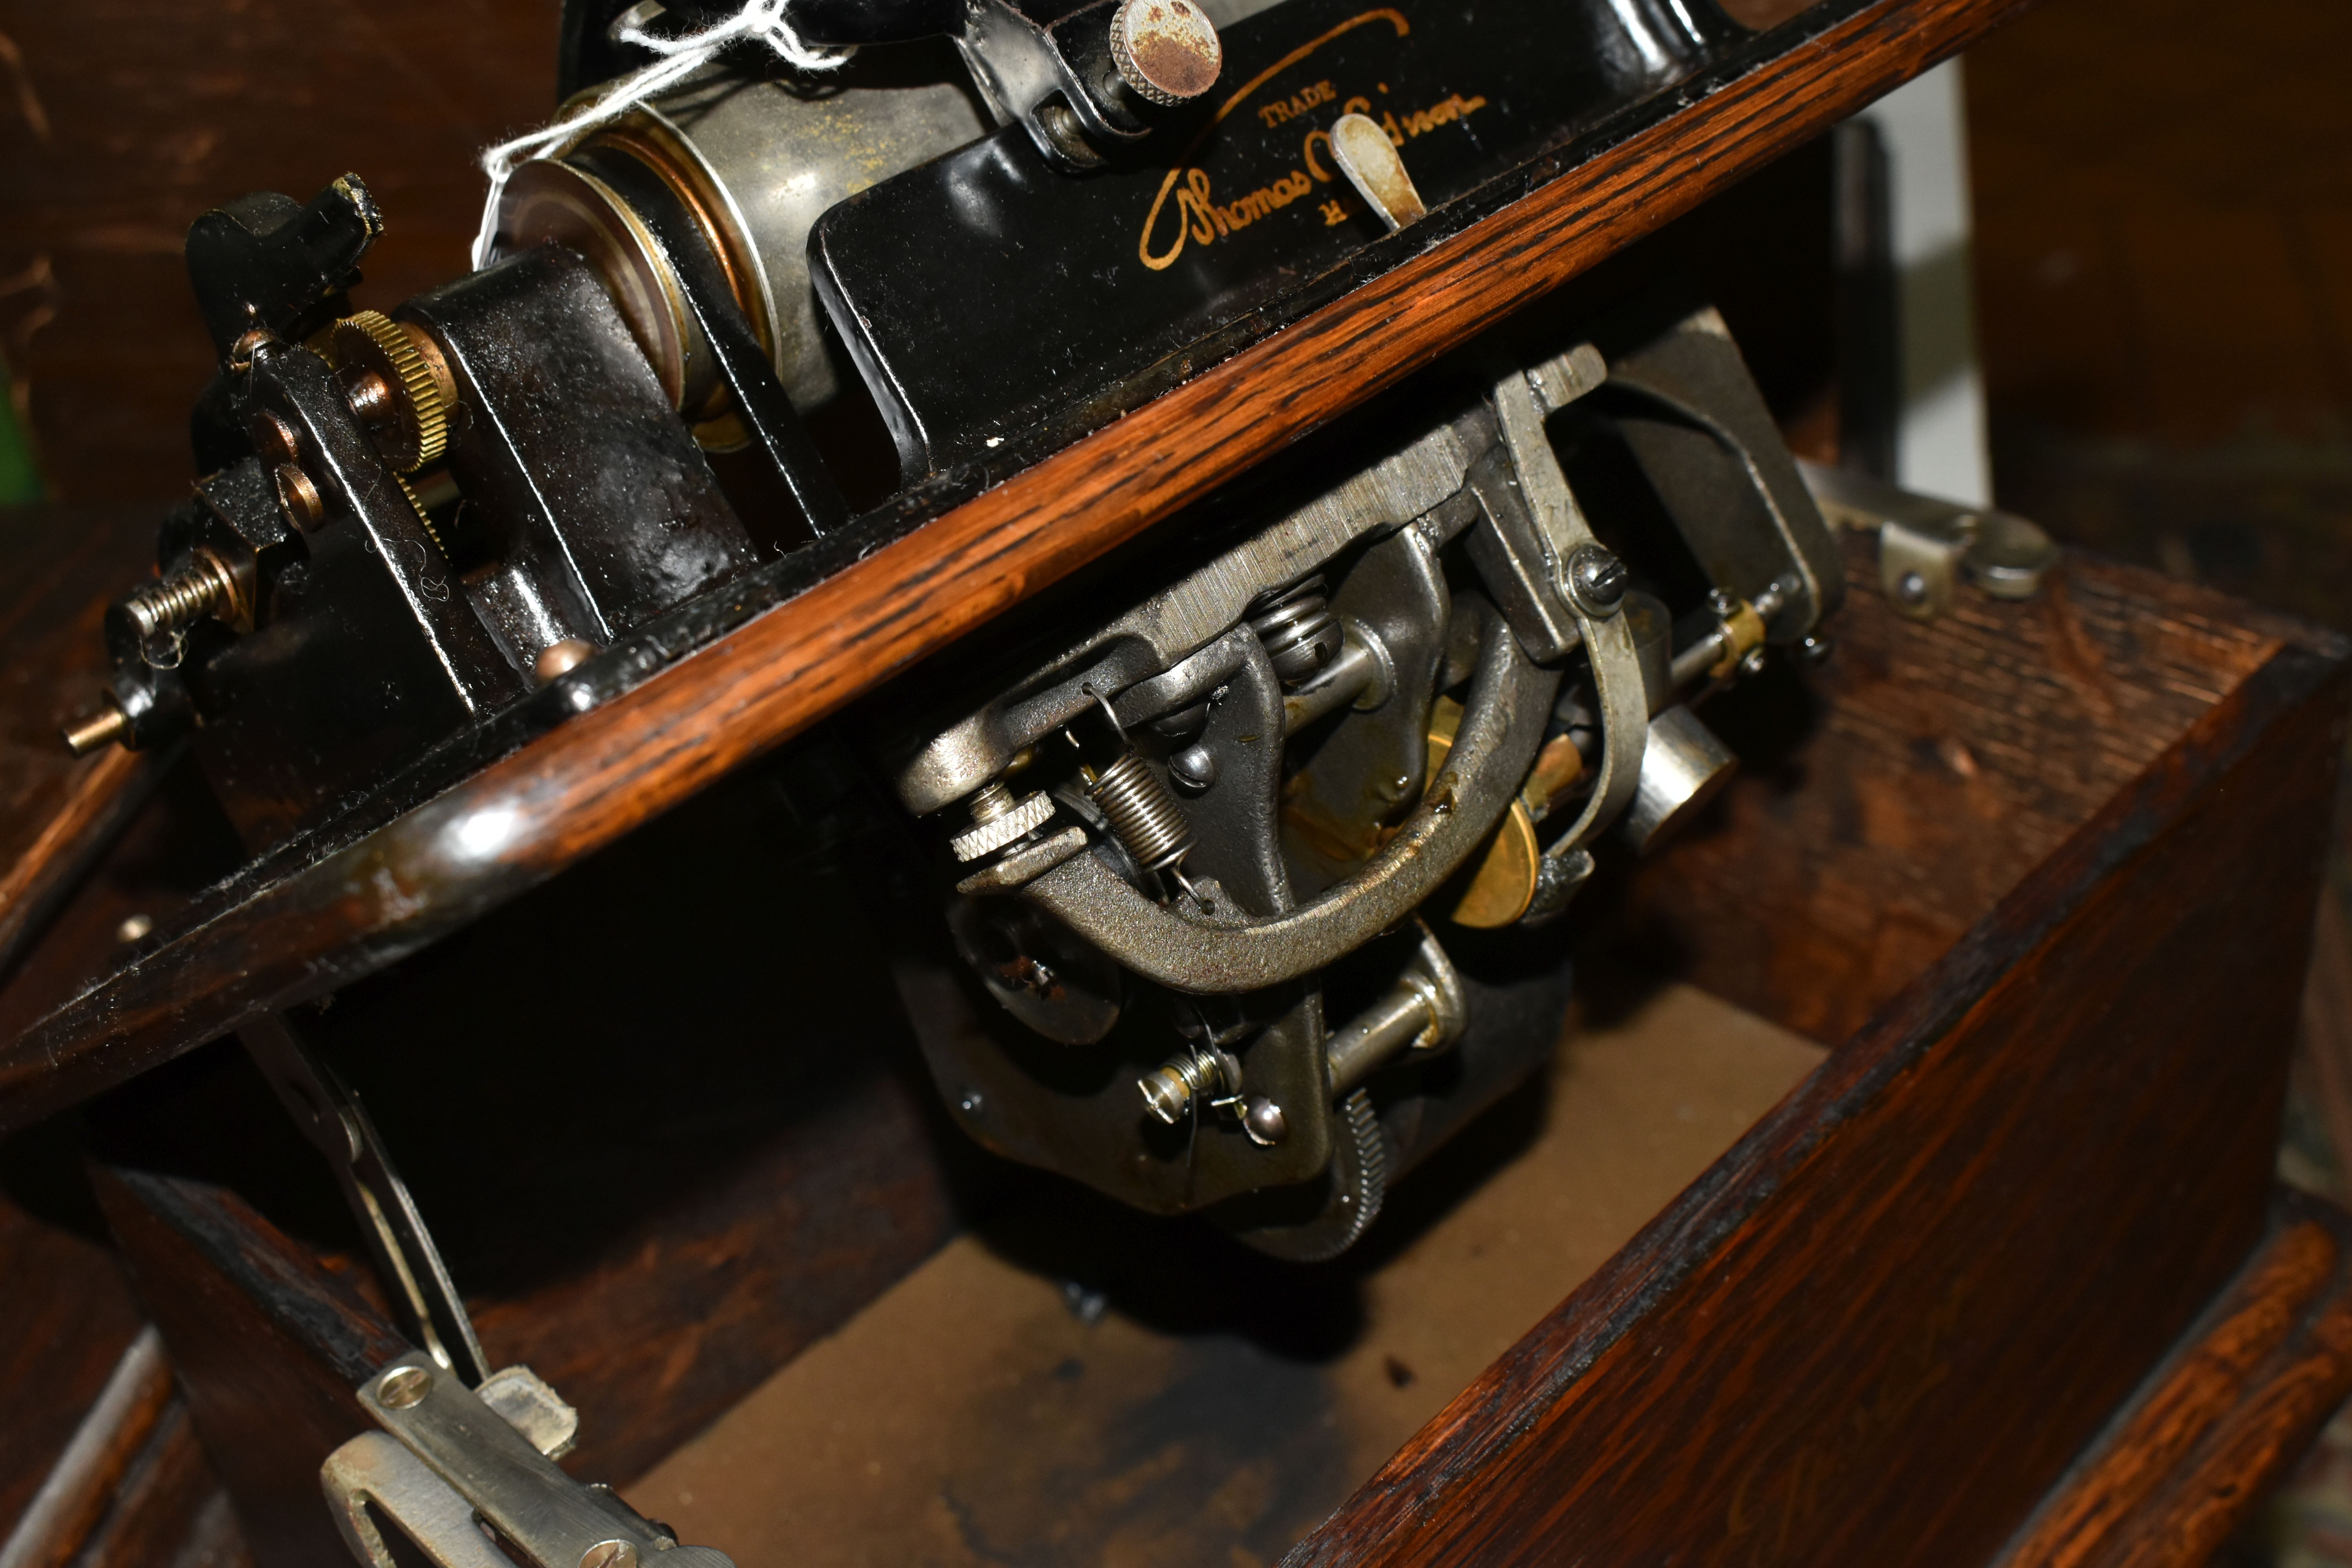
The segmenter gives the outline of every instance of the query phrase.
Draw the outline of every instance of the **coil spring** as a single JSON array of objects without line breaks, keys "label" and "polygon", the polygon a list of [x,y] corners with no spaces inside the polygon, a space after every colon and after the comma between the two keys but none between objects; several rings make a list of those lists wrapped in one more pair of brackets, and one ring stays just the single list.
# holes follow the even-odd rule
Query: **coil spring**
[{"label": "coil spring", "polygon": [[1265,648],[1277,676],[1289,687],[1302,683],[1330,662],[1339,653],[1340,637],[1338,623],[1328,608],[1326,580],[1318,574],[1289,588],[1261,595],[1253,605],[1248,623]]},{"label": "coil spring", "polygon": [[226,568],[211,553],[200,551],[188,567],[131,591],[121,602],[121,608],[142,643],[170,637],[206,616],[231,606],[236,588]]},{"label": "coil spring", "polygon": [[1179,862],[1192,845],[1192,837],[1183,812],[1164,784],[1140,757],[1130,749],[1092,778],[1090,795],[1123,846],[1146,870],[1157,871]]},{"label": "coil spring", "polygon": [[1229,1079],[1227,1069],[1217,1056],[1195,1047],[1185,1050],[1137,1082],[1150,1112],[1168,1125],[1180,1125],[1196,1101],[1212,1101],[1223,1093],[1237,1092],[1237,1079]]}]

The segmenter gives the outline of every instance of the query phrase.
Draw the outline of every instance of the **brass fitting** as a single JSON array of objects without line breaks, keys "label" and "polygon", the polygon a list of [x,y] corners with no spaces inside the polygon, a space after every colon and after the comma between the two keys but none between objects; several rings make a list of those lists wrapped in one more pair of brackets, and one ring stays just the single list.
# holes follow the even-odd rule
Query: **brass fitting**
[{"label": "brass fitting", "polygon": [[128,742],[131,732],[131,722],[121,708],[109,698],[98,714],[78,725],[68,727],[63,731],[65,743],[75,757],[84,757],[112,744]]},{"label": "brass fitting", "polygon": [[1727,679],[1750,652],[1763,644],[1766,629],[1762,616],[1751,604],[1740,600],[1724,618],[1720,656],[1706,672],[1711,680]]}]

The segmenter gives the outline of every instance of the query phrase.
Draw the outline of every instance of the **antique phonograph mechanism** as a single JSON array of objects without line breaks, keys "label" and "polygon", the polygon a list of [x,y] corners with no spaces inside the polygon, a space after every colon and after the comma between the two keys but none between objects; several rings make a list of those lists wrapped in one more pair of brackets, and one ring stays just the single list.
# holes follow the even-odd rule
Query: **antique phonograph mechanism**
[{"label": "antique phonograph mechanism", "polygon": [[[384,219],[357,174],[301,203],[265,193],[205,214],[187,237],[188,267],[220,366],[194,415],[196,489],[162,525],[156,577],[122,595],[105,621],[113,674],[73,747],[189,745],[263,872],[292,882],[507,757],[637,689],[856,560],[1505,206],[1580,136],[1747,69],[1761,45],[1706,0],[1367,6],[1351,0],[765,0],[760,5],[568,3],[562,41],[570,110],[499,171],[477,270],[383,311],[353,308],[349,287]],[[1821,658],[1844,578],[1824,508],[1880,533],[1891,584],[1909,610],[1933,615],[1958,583],[2030,595],[2050,552],[2026,525],[1872,492],[1800,469],[1717,311],[1664,279],[1624,297],[1467,334],[1396,388],[1042,596],[1004,577],[1002,614],[947,652],[908,668],[841,721],[925,887],[898,972],[900,996],[950,1117],[980,1145],[1155,1214],[1200,1214],[1260,1252],[1316,1263],[1359,1241],[1396,1182],[1555,1047],[1570,986],[1550,928],[1606,859],[1647,855],[1700,813],[1737,764],[1705,714],[1772,660]],[[370,1504],[457,1563],[489,1550],[447,1524],[450,1491],[521,1556],[558,1568],[627,1563],[676,1542],[553,1468],[572,1415],[524,1369],[491,1373],[432,1243],[364,1114],[286,1020],[291,991],[223,1016],[343,1175],[421,1351],[360,1389],[382,1431],[336,1452],[326,1482],[352,1549],[389,1563]]]}]

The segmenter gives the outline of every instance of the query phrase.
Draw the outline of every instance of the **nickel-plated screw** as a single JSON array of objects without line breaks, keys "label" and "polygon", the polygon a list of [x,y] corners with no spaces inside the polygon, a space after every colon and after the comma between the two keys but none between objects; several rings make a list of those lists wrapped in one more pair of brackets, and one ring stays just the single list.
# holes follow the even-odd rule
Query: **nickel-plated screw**
[{"label": "nickel-plated screw", "polygon": [[1280,1142],[1286,1133],[1286,1121],[1281,1107],[1265,1096],[1250,1098],[1243,1111],[1242,1122],[1244,1132],[1255,1142],[1262,1146],[1272,1146]]},{"label": "nickel-plated screw", "polygon": [[1572,552],[1568,564],[1570,588],[1591,611],[1604,616],[1613,612],[1622,602],[1630,584],[1630,571],[1621,558],[1600,546],[1585,543]]},{"label": "nickel-plated screw", "polygon": [[1175,751],[1167,760],[1170,773],[1179,785],[1192,792],[1204,791],[1214,784],[1218,775],[1218,763],[1214,752],[1206,746],[1195,744]]}]

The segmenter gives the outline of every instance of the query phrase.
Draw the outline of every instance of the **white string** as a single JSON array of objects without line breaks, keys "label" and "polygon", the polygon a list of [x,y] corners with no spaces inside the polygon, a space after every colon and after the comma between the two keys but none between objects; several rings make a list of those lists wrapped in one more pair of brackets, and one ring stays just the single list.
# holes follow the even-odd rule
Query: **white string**
[{"label": "white string", "polygon": [[630,75],[618,79],[564,119],[487,150],[479,162],[490,183],[482,219],[473,247],[472,263],[478,270],[488,264],[497,236],[499,207],[505,186],[516,164],[618,118],[698,71],[727,46],[740,41],[758,41],[797,69],[824,72],[840,68],[856,49],[806,45],[783,18],[787,0],[749,0],[739,13],[704,30],[671,39],[648,35],[638,22],[625,22],[613,33],[616,41],[643,47],[660,57]]}]

